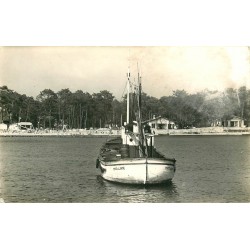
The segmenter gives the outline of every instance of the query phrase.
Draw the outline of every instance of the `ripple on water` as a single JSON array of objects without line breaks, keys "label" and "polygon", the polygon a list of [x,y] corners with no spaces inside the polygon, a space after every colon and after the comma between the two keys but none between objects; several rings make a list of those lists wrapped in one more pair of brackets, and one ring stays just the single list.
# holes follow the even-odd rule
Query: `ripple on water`
[{"label": "ripple on water", "polygon": [[160,136],[155,138],[157,147],[164,155],[177,158],[177,169],[174,178],[170,185],[150,186],[123,185],[105,181],[100,177],[99,169],[95,169],[95,162],[100,147],[106,139],[102,138],[27,138],[22,137],[0,138],[1,149],[0,162],[1,199],[6,202],[82,202],[113,203],[118,202],[131,203],[200,202],[250,202],[250,148],[249,136]]}]

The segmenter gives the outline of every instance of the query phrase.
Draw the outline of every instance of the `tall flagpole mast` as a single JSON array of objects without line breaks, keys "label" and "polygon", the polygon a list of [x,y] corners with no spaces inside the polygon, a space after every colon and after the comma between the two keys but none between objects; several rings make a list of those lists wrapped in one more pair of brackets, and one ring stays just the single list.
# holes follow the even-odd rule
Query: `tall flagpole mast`
[{"label": "tall flagpole mast", "polygon": [[127,81],[127,124],[129,124],[129,106],[130,92],[130,71],[128,66]]}]

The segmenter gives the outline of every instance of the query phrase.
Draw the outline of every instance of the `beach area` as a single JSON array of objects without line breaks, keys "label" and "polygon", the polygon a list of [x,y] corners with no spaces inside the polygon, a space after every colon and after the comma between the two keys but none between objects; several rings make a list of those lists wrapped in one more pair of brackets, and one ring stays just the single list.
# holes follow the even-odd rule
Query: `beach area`
[{"label": "beach area", "polygon": [[24,136],[29,137],[58,137],[71,137],[79,136],[77,137],[85,136],[89,137],[93,136],[96,137],[96,136],[100,137],[115,136],[119,136],[120,134],[120,130],[116,130],[108,129],[102,128],[104,129],[77,129],[57,130],[51,130],[47,129],[43,130],[18,130],[12,131],[4,130],[0,131],[0,137],[20,137]]},{"label": "beach area", "polygon": [[181,129],[175,129],[170,131],[169,134],[170,135],[212,135],[250,135],[250,128],[246,127],[245,128],[235,127],[205,127],[203,128],[199,128]]},{"label": "beach area", "polygon": [[[98,129],[78,129],[56,130],[51,130],[47,129],[43,130],[17,130],[13,131],[9,130],[0,130],[0,137],[24,137],[22,136],[29,137],[100,137],[121,136],[121,129],[116,129],[100,128]],[[186,136],[190,135],[194,136],[195,135],[199,136],[206,135],[250,135],[250,128],[246,127],[247,128],[238,128],[216,127],[206,127],[204,128],[177,129],[164,129],[160,130],[152,129],[152,132],[157,136],[167,135],[170,136]]]}]

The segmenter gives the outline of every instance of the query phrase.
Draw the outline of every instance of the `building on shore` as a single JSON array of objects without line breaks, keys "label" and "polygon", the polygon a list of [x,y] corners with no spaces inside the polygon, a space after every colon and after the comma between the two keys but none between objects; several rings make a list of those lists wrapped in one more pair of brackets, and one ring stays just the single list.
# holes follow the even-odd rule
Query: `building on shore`
[{"label": "building on shore", "polygon": [[30,122],[21,122],[13,124],[12,123],[9,127],[9,130],[12,131],[27,130],[32,130],[34,128],[32,123]]},{"label": "building on shore", "polygon": [[6,124],[2,123],[0,123],[0,131],[7,131],[8,127]]},{"label": "building on shore", "polygon": [[152,132],[157,135],[164,134],[169,134],[169,130],[177,129],[176,128],[176,126],[174,122],[169,120],[169,119],[159,116],[157,117],[154,116],[152,119],[147,120],[142,123],[144,124],[148,124],[151,128]]},{"label": "building on shore", "polygon": [[244,123],[244,119],[241,119],[243,118],[237,116],[233,116],[231,119],[223,120],[222,122],[222,126],[225,127],[239,128],[243,128],[246,127]]}]

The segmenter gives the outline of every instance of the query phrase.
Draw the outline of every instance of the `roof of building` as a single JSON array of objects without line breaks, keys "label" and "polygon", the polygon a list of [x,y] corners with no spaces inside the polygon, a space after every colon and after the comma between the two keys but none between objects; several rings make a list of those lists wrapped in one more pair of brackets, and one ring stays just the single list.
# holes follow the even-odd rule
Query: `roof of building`
[{"label": "roof of building", "polygon": [[234,116],[228,120],[232,120],[230,121],[234,120],[244,120],[242,118],[237,116]]},{"label": "roof of building", "polygon": [[29,125],[29,126],[34,124],[30,123],[32,122],[19,122],[18,125]]},{"label": "roof of building", "polygon": [[161,116],[157,116],[159,117],[155,117],[153,118],[142,122],[143,124],[154,121],[162,119],[170,121],[172,124],[173,122],[168,119]]}]

